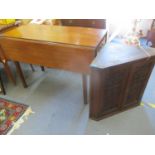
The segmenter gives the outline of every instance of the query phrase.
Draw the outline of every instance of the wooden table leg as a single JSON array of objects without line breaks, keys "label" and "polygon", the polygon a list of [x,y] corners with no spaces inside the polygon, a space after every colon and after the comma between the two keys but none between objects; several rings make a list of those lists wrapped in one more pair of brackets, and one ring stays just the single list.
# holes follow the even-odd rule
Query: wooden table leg
[{"label": "wooden table leg", "polygon": [[40,66],[42,71],[46,71],[45,70],[44,66]]},{"label": "wooden table leg", "polygon": [[3,63],[4,69],[10,80],[15,84],[16,84],[16,82],[11,70],[7,62],[7,61]]},{"label": "wooden table leg", "polygon": [[19,62],[15,61],[14,63],[15,63],[16,68],[21,80],[24,87],[25,88],[27,88],[28,87],[23,74],[21,67]]},{"label": "wooden table leg", "polygon": [[106,32],[105,39],[105,44],[107,41],[108,34]]},{"label": "wooden table leg", "polygon": [[0,74],[0,83],[3,94],[5,95],[6,93],[3,82]]},{"label": "wooden table leg", "polygon": [[30,66],[33,72],[35,72],[35,70],[32,64],[30,64]]},{"label": "wooden table leg", "polygon": [[83,90],[83,94],[84,104],[87,104],[88,103],[87,96],[88,98],[87,93],[87,75],[83,74],[82,75],[82,80]]}]

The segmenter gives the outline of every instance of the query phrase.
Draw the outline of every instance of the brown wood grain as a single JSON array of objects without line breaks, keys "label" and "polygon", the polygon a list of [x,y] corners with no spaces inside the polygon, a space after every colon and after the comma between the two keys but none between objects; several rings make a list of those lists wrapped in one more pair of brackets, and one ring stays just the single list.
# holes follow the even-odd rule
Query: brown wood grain
[{"label": "brown wood grain", "polygon": [[39,25],[32,24],[28,25],[24,25],[17,28],[4,33],[2,35],[0,38],[0,44],[6,59],[16,61],[39,65],[49,67],[83,73],[90,73],[90,68],[89,66],[93,59],[95,55],[97,48],[105,36],[107,31],[105,30],[90,28],[59,26]]},{"label": "brown wood grain", "polygon": [[91,65],[91,82],[90,89],[91,87],[90,94],[91,98],[90,99],[90,117],[95,120],[99,120],[106,117],[125,110],[132,107],[139,105],[140,103],[145,89],[151,73],[155,63],[155,51],[153,50],[146,49],[146,51],[144,52],[145,49],[138,47],[133,46],[129,46],[119,43],[110,43],[103,48],[97,56]]},{"label": "brown wood grain", "polygon": [[2,38],[4,39],[0,39],[0,43],[3,49],[4,54],[6,58],[7,59],[11,60],[16,61],[33,64],[60,69],[68,70],[70,71],[84,73],[88,73],[90,72],[90,68],[89,66],[94,57],[94,50],[95,49],[86,47],[70,46],[64,44],[46,43],[39,42],[26,40],[14,39],[15,38],[10,39]]},{"label": "brown wood grain", "polygon": [[54,26],[44,25],[31,24],[27,25],[23,25],[11,30],[4,33],[2,35],[6,37],[17,38],[24,39],[37,40],[51,42],[55,43],[68,44],[79,46],[86,46],[94,48],[98,45],[101,40],[105,35],[106,34],[106,30],[102,29],[86,28],[80,27],[62,26]]},{"label": "brown wood grain", "polygon": [[84,103],[87,104],[87,88],[86,74],[90,74],[90,65],[96,54],[99,49],[100,44],[102,43],[108,31],[101,29],[87,28],[67,26],[58,26],[36,25],[31,24],[29,25],[24,25],[17,28],[4,33],[0,37],[1,54],[5,60],[12,60],[16,62],[16,68],[20,75],[20,76],[25,88],[27,86],[20,68],[19,62],[34,64],[47,67],[66,70],[74,72],[82,73],[84,78],[83,79],[83,85],[84,89],[83,91],[84,99]]}]

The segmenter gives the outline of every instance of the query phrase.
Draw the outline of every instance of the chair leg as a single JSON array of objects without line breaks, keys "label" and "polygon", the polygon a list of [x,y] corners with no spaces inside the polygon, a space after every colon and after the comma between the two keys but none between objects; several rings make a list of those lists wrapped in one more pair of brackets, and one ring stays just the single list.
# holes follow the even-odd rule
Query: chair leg
[{"label": "chair leg", "polygon": [[40,66],[42,71],[46,71],[45,70],[44,66]]},{"label": "chair leg", "polygon": [[3,62],[4,69],[10,80],[15,84],[16,84],[16,82],[11,70],[7,62],[5,62],[4,64]]},{"label": "chair leg", "polygon": [[16,68],[21,80],[24,87],[25,88],[27,88],[28,87],[24,77],[24,74],[23,73],[19,62],[15,61],[14,63],[15,63]]},{"label": "chair leg", "polygon": [[30,66],[33,72],[35,72],[35,70],[32,64],[30,64]]},{"label": "chair leg", "polygon": [[2,80],[1,75],[0,76],[0,81],[1,89],[4,95],[6,94],[5,88]]},{"label": "chair leg", "polygon": [[82,75],[82,80],[83,90],[83,94],[84,104],[87,104],[88,103],[87,96],[87,75],[83,74]]}]

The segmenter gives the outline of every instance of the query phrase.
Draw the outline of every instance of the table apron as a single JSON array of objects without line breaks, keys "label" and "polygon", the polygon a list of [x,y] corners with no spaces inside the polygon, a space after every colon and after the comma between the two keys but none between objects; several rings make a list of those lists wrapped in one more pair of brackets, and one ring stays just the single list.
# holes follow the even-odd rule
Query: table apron
[{"label": "table apron", "polygon": [[95,49],[90,47],[75,46],[71,45],[54,43],[35,42],[31,41],[22,39],[13,39],[1,38],[0,40],[0,44],[6,59],[27,63],[45,66],[48,67],[66,70],[76,72],[89,74],[90,72],[90,65],[93,59],[94,59]]}]

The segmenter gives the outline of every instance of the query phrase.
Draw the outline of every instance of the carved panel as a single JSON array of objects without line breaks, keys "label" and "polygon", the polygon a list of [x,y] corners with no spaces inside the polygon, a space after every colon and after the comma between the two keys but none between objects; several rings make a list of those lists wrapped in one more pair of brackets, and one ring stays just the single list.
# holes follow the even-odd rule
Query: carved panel
[{"label": "carved panel", "polygon": [[145,63],[141,64],[141,63],[137,65],[133,65],[133,69],[131,73],[130,77],[129,81],[130,79],[129,85],[127,91],[127,96],[123,106],[126,107],[124,106],[129,106],[137,104],[139,104],[140,101],[146,86],[146,84],[150,75],[151,71],[153,67],[153,64],[149,62],[150,63]]}]

